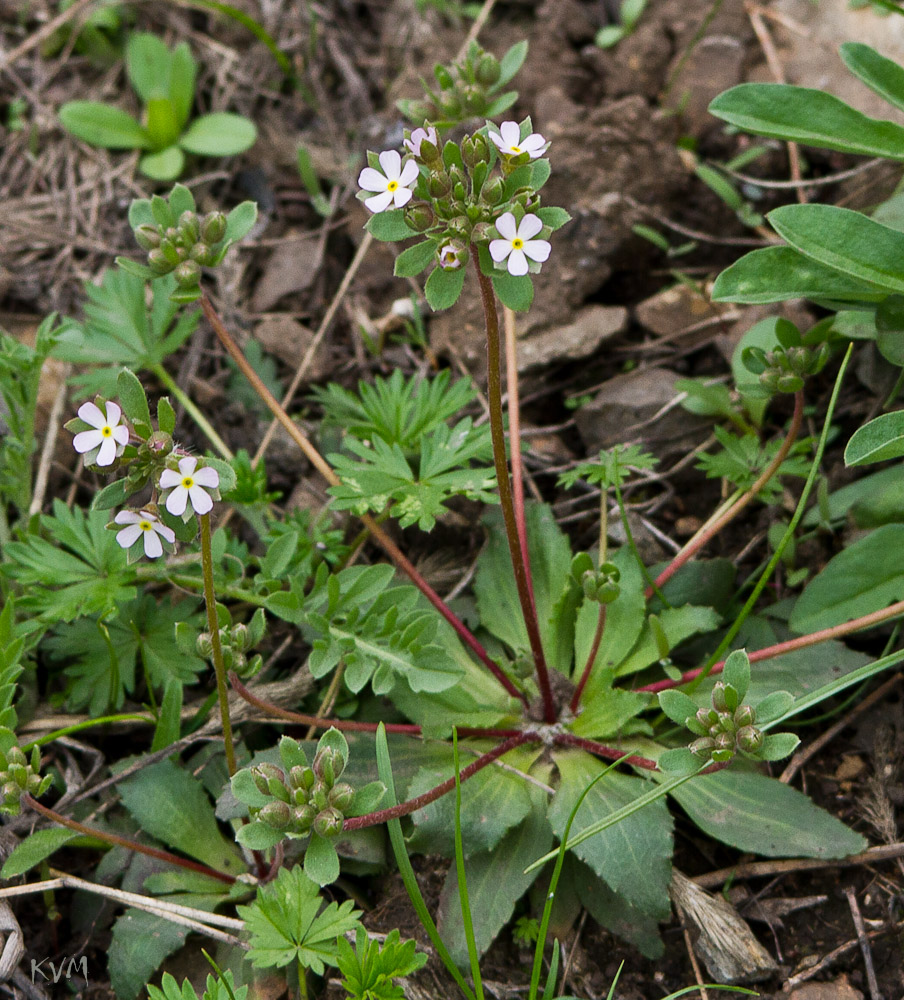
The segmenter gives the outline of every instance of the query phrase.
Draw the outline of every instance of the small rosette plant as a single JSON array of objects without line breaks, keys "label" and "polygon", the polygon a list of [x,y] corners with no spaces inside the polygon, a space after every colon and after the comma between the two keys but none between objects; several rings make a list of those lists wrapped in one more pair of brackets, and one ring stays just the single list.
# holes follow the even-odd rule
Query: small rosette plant
[{"label": "small rosette plant", "polygon": [[675,689],[659,692],[660,707],[671,720],[691,731],[697,738],[688,746],[665,751],[659,758],[659,766],[663,771],[673,774],[690,774],[711,763],[725,765],[737,755],[759,761],[776,761],[789,756],[799,744],[799,739],[792,733],[766,733],[766,728],[783,717],[794,702],[793,696],[784,690],[771,693],[754,706],[744,702],[750,685],[750,662],[745,650],[735,650],[727,659],[720,679],[713,685],[708,706],[701,706],[686,693]]},{"label": "small rosette plant", "polygon": [[302,747],[290,737],[283,737],[279,744],[279,757],[282,767],[270,762],[263,762],[237,772],[232,779],[232,791],[236,798],[248,807],[251,821],[238,831],[237,841],[248,849],[262,850],[272,847],[285,838],[310,838],[306,847],[304,870],[311,879],[321,885],[332,883],[339,876],[339,861],[333,841],[343,832],[345,817],[362,815],[374,811],[383,797],[386,788],[380,781],[372,782],[356,790],[350,784],[339,780],[347,765],[349,753],[347,741],[341,732],[332,727],[320,739],[311,766]]},{"label": "small rosette plant", "polygon": [[394,243],[421,234],[422,240],[401,253],[396,261],[395,275],[412,278],[433,265],[424,289],[431,308],[438,311],[454,304],[463,289],[466,266],[473,256],[482,273],[490,278],[502,303],[516,310],[527,310],[533,298],[532,274],[538,273],[552,251],[548,236],[571,218],[562,208],[543,206],[539,191],[550,175],[550,163],[543,156],[550,145],[526,117],[522,122],[505,121],[498,127],[491,122],[459,141],[441,144],[437,125],[427,124],[405,135],[404,156],[394,149],[368,155],[368,164],[359,175],[359,197],[373,215],[366,227],[376,239]]}]

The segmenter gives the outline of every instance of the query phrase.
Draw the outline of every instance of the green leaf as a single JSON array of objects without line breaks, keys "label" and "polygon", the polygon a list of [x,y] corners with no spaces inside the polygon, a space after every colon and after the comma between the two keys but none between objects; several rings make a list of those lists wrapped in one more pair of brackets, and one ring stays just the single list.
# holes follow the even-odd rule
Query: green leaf
[{"label": "green leaf", "polygon": [[198,155],[213,156],[229,156],[242,153],[253,145],[257,137],[257,129],[253,122],[243,116],[226,112],[216,112],[196,118],[179,139],[179,144],[184,150]]},{"label": "green leaf", "polygon": [[130,35],[126,49],[126,67],[130,82],[143,103],[147,104],[155,98],[168,97],[171,55],[170,51],[163,40],[154,34],[143,32],[135,32]]},{"label": "green leaf", "polygon": [[124,805],[147,832],[170,846],[222,872],[237,875],[247,869],[232,844],[220,832],[212,806],[201,782],[171,760],[165,760],[148,767],[117,785]]},{"label": "green leaf", "polygon": [[339,878],[340,870],[340,864],[337,852],[332,842],[316,833],[312,833],[305,852],[304,867],[305,874],[314,882],[321,887],[331,884]]},{"label": "green leaf", "polygon": [[795,632],[806,633],[833,626],[885,608],[891,602],[904,599],[904,567],[900,558],[901,548],[904,543],[904,524],[890,524],[881,527],[852,544],[833,558],[828,564],[807,586],[796,603],[788,623]]},{"label": "green leaf", "polygon": [[898,458],[904,456],[904,411],[894,411],[875,418],[856,430],[845,448],[844,459],[847,466],[869,465],[875,462]]},{"label": "green leaf", "polygon": [[418,235],[415,231],[408,226],[404,219],[404,211],[400,208],[373,214],[364,227],[376,240],[384,242],[394,242]]},{"label": "green leaf", "polygon": [[859,212],[830,205],[809,204],[783,206],[768,213],[769,222],[785,240],[802,253],[828,266],[859,279],[896,291],[904,291],[904,233],[876,222]]},{"label": "green leaf", "polygon": [[[713,631],[720,623],[722,617],[712,608],[689,605],[678,608],[667,608],[660,612],[658,616],[662,630],[666,637],[670,649],[674,649],[678,644],[693,635]],[[616,675],[620,677],[649,667],[661,658],[656,634],[647,621],[644,625],[640,638],[628,657],[617,666]]]},{"label": "green leaf", "polygon": [[108,972],[113,993],[120,1000],[135,1000],[144,989],[163,961],[183,945],[190,929],[147,912],[128,908],[116,921],[108,954]]},{"label": "green leaf", "polygon": [[868,45],[852,42],[841,44],[839,52],[847,68],[878,95],[900,110],[904,110],[904,69],[897,63],[881,55]]},{"label": "green leaf", "polygon": [[551,206],[538,209],[535,214],[540,218],[544,225],[549,227],[552,231],[556,231],[570,221],[572,217],[566,210],[556,206]]},{"label": "green leaf", "polygon": [[117,266],[131,275],[138,277],[144,281],[153,280],[158,277],[157,273],[150,268],[128,258],[122,257],[116,257],[115,262]]},{"label": "green leaf", "polygon": [[183,700],[183,686],[176,678],[172,678],[166,683],[151,747],[152,753],[170,746],[180,738],[181,732],[181,712]]},{"label": "green leaf", "polygon": [[[479,852],[468,857],[466,868],[468,895],[473,916],[474,934],[478,952],[483,954],[512,915],[516,903],[530,887],[540,873],[539,868],[526,875],[524,870],[539,852],[548,851],[552,844],[552,831],[544,815],[545,793],[535,786],[527,786],[526,791],[531,800],[524,822],[508,832],[495,850]],[[457,870],[452,864],[445,881],[439,903],[438,924],[444,941],[458,965],[466,965],[467,950],[459,900]],[[469,782],[462,785],[463,792]]]},{"label": "green leaf", "polygon": [[[665,920],[670,912],[668,888],[671,875],[672,823],[665,800],[660,799],[577,845],[573,850],[610,888],[644,913]],[[642,779],[612,771],[597,782],[586,796],[576,815],[571,836],[576,836],[585,828],[632,802],[650,789],[651,783]],[[554,758],[562,780],[549,809],[549,820],[557,836],[562,837],[568,817],[582,790],[608,766],[583,752],[555,752]]]},{"label": "green leaf", "polygon": [[573,881],[580,901],[595,921],[635,947],[648,959],[660,959],[664,952],[664,947],[659,933],[657,920],[626,901],[624,897],[614,892],[584,864],[569,856],[565,861],[574,865]]},{"label": "green leaf", "polygon": [[257,221],[258,211],[256,203],[251,201],[246,201],[241,203],[228,213],[225,239],[230,243],[239,241],[249,232]]},{"label": "green leaf", "polygon": [[150,137],[153,151],[162,150],[172,146],[179,137],[179,129],[176,115],[171,101],[165,97],[158,97],[150,100],[147,105],[146,112],[146,128]]},{"label": "green leaf", "polygon": [[238,843],[250,850],[266,850],[273,847],[286,837],[283,833],[261,822],[249,822],[239,828],[236,834],[236,839]]},{"label": "green leaf", "polygon": [[658,694],[660,707],[665,714],[674,722],[684,728],[687,719],[695,716],[698,708],[697,703],[684,692],[677,690],[664,690]]},{"label": "green leaf", "polygon": [[875,284],[858,280],[809,258],[788,246],[776,246],[756,250],[745,255],[718,275],[712,291],[712,301],[758,304],[801,298],[850,302],[878,302],[889,293]]},{"label": "green leaf", "polygon": [[122,505],[128,497],[127,480],[121,479],[110,483],[95,494],[91,504],[91,509],[100,511],[113,509]]},{"label": "green leaf", "polygon": [[864,838],[815,805],[802,793],[777,780],[758,773],[738,770],[725,770],[700,776],[672,790],[671,794],[702,831],[738,849],[770,857],[799,857],[832,858],[844,857],[864,850],[868,843]]},{"label": "green leaf", "polygon": [[436,244],[428,239],[408,248],[399,255],[395,262],[394,269],[394,275],[401,277],[413,277],[421,273],[436,258]]},{"label": "green leaf", "polygon": [[73,101],[63,105],[59,112],[59,118],[63,127],[74,136],[94,146],[113,149],[150,149],[152,144],[148,133],[132,116],[118,108],[91,101]]},{"label": "green leaf", "polygon": [[712,114],[747,132],[844,152],[904,160],[904,127],[890,122],[869,118],[830,94],[821,91],[781,84],[762,84],[750,83],[734,87],[715,98],[708,108]]},{"label": "green leaf", "polygon": [[117,382],[118,393],[124,413],[133,423],[140,422],[150,427],[151,420],[148,402],[143,386],[132,370],[123,367],[119,374]]},{"label": "green leaf", "polygon": [[188,120],[194,99],[197,65],[186,42],[180,42],[172,52],[170,60],[169,98],[174,108],[177,124],[177,134],[182,132]]},{"label": "green leaf", "polygon": [[465,269],[447,270],[437,266],[431,272],[427,279],[425,286],[425,294],[429,305],[434,312],[451,307],[458,299],[463,288],[465,273]]},{"label": "green leaf", "polygon": [[175,412],[170,402],[168,397],[164,396],[158,399],[157,408],[157,420],[160,431],[169,434],[173,434],[175,430],[175,423],[176,421]]},{"label": "green leaf", "polygon": [[723,670],[723,679],[725,683],[732,686],[737,693],[739,701],[743,702],[749,688],[751,675],[749,659],[745,650],[739,648],[728,655]]},{"label": "green leaf", "polygon": [[766,761],[778,761],[786,758],[792,754],[800,744],[800,739],[792,733],[771,733],[766,735],[762,746],[757,755],[759,759]]},{"label": "green leaf", "polygon": [[46,859],[63,846],[82,835],[67,828],[53,827],[49,829],[37,830],[29,835],[17,845],[9,855],[0,871],[0,878],[10,879],[23,874]]},{"label": "green leaf", "polygon": [[600,48],[604,49],[612,47],[624,38],[626,33],[625,28],[620,25],[607,25],[597,31],[593,42]]},{"label": "green leaf", "polygon": [[185,165],[185,158],[181,149],[177,145],[172,145],[159,151],[146,154],[139,160],[139,169],[146,176],[154,180],[165,182],[173,180],[181,174]]},{"label": "green leaf", "polygon": [[528,51],[528,40],[523,40],[510,47],[500,60],[500,76],[489,92],[493,93],[506,85],[520,69],[526,58]]},{"label": "green leaf", "polygon": [[494,271],[492,278],[493,286],[501,302],[506,306],[516,311],[528,311],[533,299],[533,284],[530,275],[515,276],[506,272],[502,273]]}]

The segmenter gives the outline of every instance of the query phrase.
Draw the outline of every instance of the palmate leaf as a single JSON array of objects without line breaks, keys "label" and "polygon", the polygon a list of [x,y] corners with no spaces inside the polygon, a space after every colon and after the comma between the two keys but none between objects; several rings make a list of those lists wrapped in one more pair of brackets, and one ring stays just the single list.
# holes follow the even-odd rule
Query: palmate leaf
[{"label": "palmate leaf", "polygon": [[124,365],[136,372],[159,364],[191,335],[197,325],[200,314],[198,310],[184,310],[168,298],[177,285],[171,274],[152,282],[152,304],[149,311],[145,303],[145,280],[118,267],[105,273],[100,286],[86,282],[85,289],[89,301],[84,308],[84,321],[66,320],[52,356],[75,363],[111,365],[78,377],[76,381],[84,394],[115,395],[118,367]]}]

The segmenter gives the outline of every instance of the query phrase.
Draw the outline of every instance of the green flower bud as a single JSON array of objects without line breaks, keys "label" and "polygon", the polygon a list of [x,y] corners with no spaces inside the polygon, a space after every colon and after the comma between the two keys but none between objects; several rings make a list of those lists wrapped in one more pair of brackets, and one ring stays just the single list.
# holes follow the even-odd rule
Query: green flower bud
[{"label": "green flower bud", "polygon": [[734,715],[734,722],[739,729],[748,726],[752,726],[755,721],[756,715],[755,709],[750,705],[745,704],[739,706]]},{"label": "green flower bud", "polygon": [[15,781],[8,781],[3,784],[2,793],[5,801],[14,802],[12,801],[18,802],[22,791],[19,786]]},{"label": "green flower bud", "polygon": [[255,784],[259,791],[264,794],[269,794],[269,782],[273,780],[281,782],[285,782],[285,774],[278,766],[266,762],[256,765],[251,768],[251,774]]},{"label": "green flower bud", "polygon": [[305,833],[309,830],[317,815],[317,811],[311,804],[306,804],[298,807],[294,810],[295,821],[298,832]]},{"label": "green flower bud", "polygon": [[323,747],[315,756],[313,763],[313,770],[316,776],[330,787],[341,774],[344,769],[344,762],[340,753],[331,747]]},{"label": "green flower bud", "polygon": [[327,838],[331,838],[339,835],[342,831],[344,824],[344,818],[338,810],[332,807],[328,807],[320,812],[316,817],[313,824],[314,831],[321,836]]},{"label": "green flower bud", "polygon": [[435,213],[429,204],[425,203],[416,203],[406,208],[404,216],[406,224],[412,229],[418,232],[425,232],[432,228],[435,223]]},{"label": "green flower bud", "polygon": [[161,235],[157,227],[149,224],[142,224],[133,231],[134,236],[139,246],[146,251],[158,248],[161,242]]},{"label": "green flower bud", "polygon": [[452,188],[451,180],[445,170],[432,172],[428,177],[427,182],[428,193],[434,198],[444,198],[451,192]]},{"label": "green flower bud", "polygon": [[174,265],[170,263],[160,246],[149,251],[147,259],[148,266],[159,275],[166,274],[173,270]]},{"label": "green flower bud", "polygon": [[462,114],[463,108],[462,102],[459,96],[454,92],[444,96],[440,103],[440,109],[444,115],[452,119],[457,118]]},{"label": "green flower bud", "polygon": [[26,766],[28,762],[26,756],[22,750],[18,745],[13,745],[6,753],[8,766],[15,765]]},{"label": "green flower bud", "polygon": [[7,773],[10,778],[17,784],[20,789],[25,790],[27,787],[29,772],[25,765],[15,763],[10,765]]},{"label": "green flower bud", "polygon": [[208,632],[203,632],[197,638],[195,647],[197,655],[204,659],[211,659],[213,652],[212,635]]},{"label": "green flower bud", "polygon": [[178,229],[180,230],[186,243],[193,243],[198,240],[200,229],[200,224],[196,213],[187,209],[180,216],[178,222]]},{"label": "green flower bud", "polygon": [[311,790],[309,802],[319,811],[327,807],[328,803],[328,796],[330,788],[322,782],[318,781]]},{"label": "green flower bud", "polygon": [[762,731],[752,725],[742,727],[737,733],[736,740],[738,748],[747,753],[754,754],[762,747],[765,738]]},{"label": "green flower bud", "polygon": [[498,60],[490,53],[485,53],[478,62],[475,75],[478,82],[484,87],[491,87],[499,80],[501,73],[501,66]]},{"label": "green flower bud", "polygon": [[339,782],[333,787],[329,794],[329,804],[344,814],[350,808],[354,799],[355,792],[352,786],[343,782]]},{"label": "green flower bud", "polygon": [[735,742],[733,735],[722,731],[714,740],[715,745],[714,750],[719,751],[734,750]]},{"label": "green flower bud", "polygon": [[465,137],[461,143],[461,153],[463,161],[468,168],[473,169],[478,163],[487,161],[489,157],[489,152],[486,140],[481,134],[475,133],[474,135]]},{"label": "green flower bud", "polygon": [[210,246],[203,242],[196,242],[191,248],[189,252],[189,259],[196,261],[199,264],[205,266],[211,266],[214,258],[214,254]]},{"label": "green flower bud", "polygon": [[183,258],[178,251],[183,248],[178,247],[175,241],[167,237],[162,240],[159,249],[167,263],[173,266],[178,265]]},{"label": "green flower bud", "polygon": [[702,759],[708,759],[716,745],[714,740],[709,737],[703,737],[692,742],[689,746],[690,751],[696,756]]},{"label": "green flower bud", "polygon": [[501,199],[504,191],[504,181],[498,176],[493,176],[484,183],[481,189],[480,196],[480,200],[484,203],[492,207],[497,205]]},{"label": "green flower bud", "polygon": [[292,802],[297,806],[307,805],[309,799],[309,794],[307,789],[297,787],[292,790],[291,794]]},{"label": "green flower bud", "polygon": [[200,237],[203,242],[209,245],[213,245],[218,243],[225,237],[227,228],[227,218],[222,212],[214,211],[205,216],[200,225]]},{"label": "green flower bud", "polygon": [[201,278],[201,267],[195,260],[185,260],[176,267],[174,271],[174,276],[178,285],[182,288],[192,288],[198,285]]},{"label": "green flower bud", "polygon": [[434,75],[440,87],[444,90],[450,90],[454,88],[455,84],[453,76],[447,68],[441,64],[437,63],[434,67]]},{"label": "green flower bud", "polygon": [[145,443],[145,446],[151,454],[157,457],[164,457],[170,454],[173,449],[173,443],[172,436],[159,430],[152,433]]},{"label": "green flower bud", "polygon": [[290,807],[284,801],[272,801],[263,807],[258,814],[258,818],[269,826],[277,830],[286,830],[291,825],[293,817]]},{"label": "green flower bud", "polygon": [[305,783],[305,773],[308,769],[301,765],[295,765],[290,769],[288,777],[290,786],[294,788],[302,789],[307,791],[308,787]]},{"label": "green flower bud", "polygon": [[725,712],[728,708],[725,695],[726,686],[723,681],[717,681],[714,685],[711,697],[713,708],[718,712]]}]

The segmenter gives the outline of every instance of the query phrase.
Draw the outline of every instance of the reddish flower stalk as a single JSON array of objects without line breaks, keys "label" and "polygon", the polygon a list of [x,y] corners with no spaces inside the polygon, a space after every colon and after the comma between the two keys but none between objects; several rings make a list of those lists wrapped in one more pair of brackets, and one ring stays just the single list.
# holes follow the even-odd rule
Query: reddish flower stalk
[{"label": "reddish flower stalk", "polygon": [[601,604],[599,609],[597,625],[589,654],[579,682],[570,703],[570,709],[572,713],[577,712],[583,692],[588,680],[599,649],[605,626],[607,604]]},{"label": "reddish flower stalk", "polygon": [[[533,658],[544,707],[544,718],[549,723],[555,722],[556,714],[535,606],[529,581],[531,575],[528,548],[522,545],[522,536],[526,538],[523,504],[519,512],[515,507],[507,462],[503,418],[501,383],[499,322],[492,283],[476,263],[476,269],[484,311],[487,335],[488,380],[487,391],[495,469],[500,500],[516,586]],[[477,247],[471,246],[473,261],[478,262]]]},{"label": "reddish flower stalk", "polygon": [[148,846],[121,836],[87,826],[77,821],[64,816],[38,802],[27,792],[21,797],[23,803],[45,817],[60,825],[86,836],[93,837],[105,842],[128,849],[188,870],[196,872],[230,885],[236,883],[236,877],[187,858],[183,858],[169,852]]},{"label": "reddish flower stalk", "polygon": [[623,760],[623,763],[655,771],[659,770],[658,764],[652,760],[638,755],[624,756],[624,751],[611,747],[593,740],[580,737],[568,732],[561,732],[554,735],[553,739],[557,745],[577,747],[606,760]]},{"label": "reddish flower stalk", "polygon": [[[364,514],[361,521],[397,567],[401,569],[454,629],[461,639],[485,665],[510,695],[519,699],[527,707],[528,701],[490,656],[479,641],[433,589],[373,517]],[[340,480],[330,465],[291,419],[283,407],[262,381],[228,331],[205,293],[201,299],[202,308],[216,335],[259,396],[298,445],[311,463],[331,485],[339,485]]]},{"label": "reddish flower stalk", "polygon": [[[346,819],[343,827],[344,831],[360,829],[380,824],[409,814],[443,796],[455,788],[455,777],[453,776],[425,793],[395,806],[358,817]],[[462,782],[514,748],[528,742],[537,742],[540,738],[535,734],[528,732],[519,732],[478,758],[460,771],[460,778]]]},{"label": "reddish flower stalk", "polygon": [[[778,471],[798,436],[802,422],[804,403],[803,390],[798,390],[794,395],[794,411],[788,433],[777,454],[753,485],[726,511],[692,538],[655,580],[655,587],[661,587],[684,565],[744,509],[745,509]],[[653,594],[654,589],[651,585],[645,592],[647,600]]]}]

